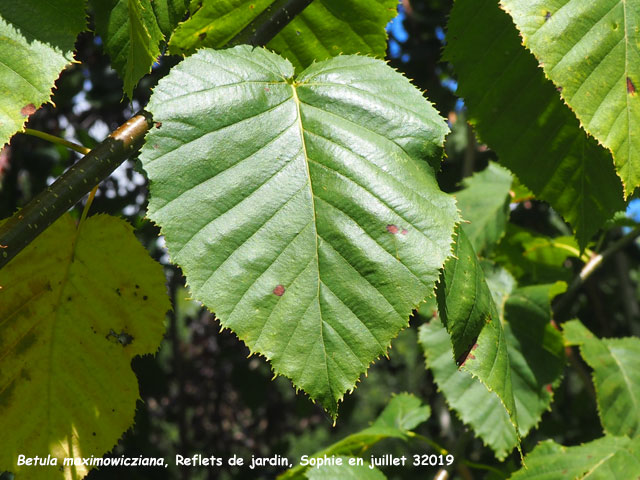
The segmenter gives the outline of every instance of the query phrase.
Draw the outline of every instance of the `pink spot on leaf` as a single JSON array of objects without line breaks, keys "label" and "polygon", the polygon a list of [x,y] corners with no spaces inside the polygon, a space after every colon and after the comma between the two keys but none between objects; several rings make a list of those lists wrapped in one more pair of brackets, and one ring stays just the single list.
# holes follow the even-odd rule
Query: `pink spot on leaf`
[{"label": "pink spot on leaf", "polygon": [[392,224],[390,224],[386,226],[387,231],[388,231],[392,234],[397,234],[399,230],[397,226]]},{"label": "pink spot on leaf", "polygon": [[285,292],[285,288],[284,286],[279,284],[274,288],[273,293],[277,296],[282,296]]}]

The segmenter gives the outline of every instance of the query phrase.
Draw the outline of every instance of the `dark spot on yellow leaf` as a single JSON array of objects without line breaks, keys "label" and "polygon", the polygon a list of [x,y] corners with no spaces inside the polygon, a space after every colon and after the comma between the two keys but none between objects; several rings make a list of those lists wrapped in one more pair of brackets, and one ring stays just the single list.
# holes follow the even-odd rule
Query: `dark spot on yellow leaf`
[{"label": "dark spot on yellow leaf", "polygon": [[120,295],[121,297],[121,292],[119,288],[116,288],[115,291],[119,297]]},{"label": "dark spot on yellow leaf", "polygon": [[109,332],[105,338],[110,341],[114,343],[118,343],[124,347],[132,343],[135,338],[123,330],[119,333],[117,333],[111,328]]},{"label": "dark spot on yellow leaf", "polygon": [[23,107],[22,108],[20,112],[22,116],[26,117],[31,115],[35,113],[36,109],[35,105],[33,103],[29,103]]},{"label": "dark spot on yellow leaf", "polygon": [[279,284],[274,288],[273,293],[277,296],[282,296],[285,292],[285,288],[284,286]]},{"label": "dark spot on yellow leaf", "polygon": [[545,17],[545,22],[549,20],[550,19],[552,15],[551,12],[547,11],[545,14],[544,19]]},{"label": "dark spot on yellow leaf", "polygon": [[198,35],[198,36],[201,41],[205,40],[205,39],[207,35],[207,33],[205,32],[203,32]]},{"label": "dark spot on yellow leaf", "polygon": [[397,226],[392,224],[390,224],[386,226],[387,231],[388,231],[392,234],[397,234],[399,230]]},{"label": "dark spot on yellow leaf", "polygon": [[143,298],[143,299],[145,302],[148,298],[148,296],[144,295]]},{"label": "dark spot on yellow leaf", "polygon": [[15,348],[15,355],[19,355],[27,351],[36,341],[36,337],[35,333],[31,332],[23,337],[18,343]]}]

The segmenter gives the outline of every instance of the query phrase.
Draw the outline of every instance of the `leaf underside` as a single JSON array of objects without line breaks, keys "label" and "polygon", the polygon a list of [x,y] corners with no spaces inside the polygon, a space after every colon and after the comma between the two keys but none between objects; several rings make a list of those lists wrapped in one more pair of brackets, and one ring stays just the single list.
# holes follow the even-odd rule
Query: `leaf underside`
[{"label": "leaf underside", "polygon": [[506,166],[540,199],[546,201],[571,224],[583,249],[591,237],[615,212],[624,208],[622,188],[611,159],[611,154],[583,131],[573,113],[562,101],[552,83],[545,78],[534,57],[522,47],[518,33],[509,16],[501,10],[495,0],[460,0],[455,3],[450,19],[445,59],[450,60],[459,76],[459,92],[468,107],[470,118],[480,136],[498,155],[501,164]]},{"label": "leaf underside", "polygon": [[382,62],[366,57],[346,56],[315,64],[294,80],[292,64],[267,50],[243,46],[223,51],[203,50],[185,60],[158,84],[148,108],[162,127],[149,133],[141,158],[151,182],[148,216],[161,226],[172,260],[182,267],[194,297],[214,311],[224,327],[230,328],[255,352],[269,358],[275,372],[286,376],[335,415],[338,402],[375,358],[385,354],[390,342],[407,323],[410,312],[431,293],[439,270],[450,251],[453,227],[458,218],[454,199],[439,190],[433,171],[439,166],[446,127],[442,118],[410,83]]},{"label": "leaf underside", "polygon": [[[24,0],[19,2],[7,1],[0,2],[0,147],[7,143],[13,134],[21,130],[28,117],[36,111],[39,106],[50,100],[54,83],[63,69],[73,61],[74,44],[77,36],[86,27],[85,6],[84,0],[53,0],[44,2],[39,0]],[[40,28],[33,23],[38,19],[46,23],[46,28]]]},{"label": "leaf underside", "polygon": [[630,195],[640,183],[640,99],[637,89],[640,85],[640,2],[636,0],[601,0],[588,2],[573,0],[501,0],[501,4],[511,15],[522,35],[525,44],[540,61],[545,73],[560,89],[562,97],[575,113],[584,128],[612,152],[617,171],[624,184],[626,196]]},{"label": "leaf underside", "polygon": [[[387,37],[385,28],[389,21],[397,15],[397,0],[315,0],[295,18],[268,44],[269,48],[279,53],[292,62],[296,69],[305,68],[315,61],[319,61],[343,54],[359,54],[385,58]],[[204,0],[201,7],[193,13],[190,19],[180,25],[171,38],[169,45],[172,53],[190,54],[200,47],[221,48],[262,12],[274,4],[277,0]]]},{"label": "leaf underside", "polygon": [[[63,457],[100,457],[111,449],[132,423],[139,394],[136,376],[130,366],[133,356],[153,353],[157,350],[164,333],[164,314],[169,308],[162,267],[152,260],[133,234],[132,227],[122,220],[103,215],[88,218],[79,233],[74,256],[72,248],[77,226],[70,216],[64,215],[0,271],[0,323],[3,331],[0,337],[0,429],[5,434],[0,451],[0,471],[13,471],[18,479],[44,480],[71,478],[71,467],[61,467]],[[29,457],[50,455],[59,459],[58,466],[16,466],[19,454]],[[87,466],[75,466],[79,479],[87,473]]]}]

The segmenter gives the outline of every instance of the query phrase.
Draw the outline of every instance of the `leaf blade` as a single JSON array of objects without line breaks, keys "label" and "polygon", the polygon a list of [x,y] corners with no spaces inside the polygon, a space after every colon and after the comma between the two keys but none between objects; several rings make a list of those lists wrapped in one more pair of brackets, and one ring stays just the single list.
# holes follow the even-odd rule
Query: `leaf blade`
[{"label": "leaf blade", "polygon": [[629,196],[640,183],[640,139],[633,133],[640,128],[640,101],[636,93],[636,86],[640,86],[640,50],[638,46],[638,26],[640,22],[640,11],[636,3],[622,0],[612,0],[601,2],[575,3],[548,1],[532,3],[515,0],[501,0],[501,4],[512,17],[522,35],[525,44],[540,61],[545,73],[561,90],[560,94],[575,113],[584,128],[613,153],[616,169],[624,184],[625,196]]},{"label": "leaf blade", "polygon": [[[85,5],[83,0],[41,2],[34,0],[26,0],[22,2],[3,2],[0,8],[0,145],[7,143],[13,134],[22,129],[29,116],[35,112],[40,105],[49,101],[55,81],[63,69],[73,61],[74,44],[78,34],[86,28]],[[41,20],[45,28],[33,28],[32,24],[34,16]]]},{"label": "leaf blade", "polygon": [[[508,15],[493,2],[487,0],[479,2],[462,0],[455,3],[449,23],[450,40],[445,50],[445,58],[451,62],[459,76],[459,89],[469,109],[470,118],[482,140],[495,150],[502,164],[507,167],[540,199],[546,201],[571,224],[581,248],[585,247],[592,235],[617,211],[623,208],[622,187],[611,162],[610,153],[582,130],[572,112],[562,102],[552,84],[544,76],[533,56],[522,47],[517,32]],[[489,55],[497,48],[501,55]],[[483,68],[476,68],[480,59]],[[468,18],[475,18],[470,24]]]},{"label": "leaf blade", "polygon": [[[0,427],[13,435],[4,441],[0,456],[0,469],[37,479],[64,478],[71,474],[67,467],[60,471],[64,457],[99,457],[110,450],[132,423],[139,395],[137,381],[130,364],[134,356],[156,352],[164,334],[164,314],[169,308],[162,268],[150,258],[133,234],[132,227],[122,220],[104,215],[88,217],[79,233],[74,253],[72,248],[77,226],[66,214],[0,271],[2,333],[0,340],[4,354],[0,360]],[[21,467],[16,464],[19,454],[58,458],[58,466]],[[86,475],[88,468],[76,465],[78,475]]]},{"label": "leaf blade", "polygon": [[[444,259],[448,255],[452,229],[457,216],[453,199],[438,189],[433,166],[439,164],[446,127],[442,119],[408,82],[380,62],[366,57],[342,57],[314,65],[294,81],[291,63],[265,50],[243,46],[223,51],[204,50],[184,61],[156,90],[149,107],[163,127],[150,133],[141,160],[151,179],[150,217],[161,225],[173,261],[182,266],[194,296],[213,309],[224,327],[232,329],[252,350],[268,358],[277,374],[283,374],[335,414],[337,402],[375,358],[385,353],[390,341],[407,324],[410,311],[430,293]],[[392,90],[401,101],[392,105],[386,90]],[[177,179],[172,165],[180,165],[183,174]],[[340,92],[356,88],[346,99]],[[202,79],[203,67],[211,77]],[[208,118],[200,125],[197,118]]]}]

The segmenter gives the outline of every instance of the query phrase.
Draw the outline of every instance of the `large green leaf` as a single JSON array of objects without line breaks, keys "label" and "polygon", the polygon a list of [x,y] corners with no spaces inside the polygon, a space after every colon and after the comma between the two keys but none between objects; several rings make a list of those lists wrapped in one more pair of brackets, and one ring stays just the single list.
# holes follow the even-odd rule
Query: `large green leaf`
[{"label": "large green leaf", "polygon": [[622,435],[637,436],[640,430],[640,338],[624,338],[598,339],[585,327],[578,320],[565,323],[563,329],[566,341],[573,345],[580,345],[580,350],[584,359],[593,369],[593,376],[599,413],[604,430],[611,435]]},{"label": "large green leaf", "polygon": [[335,415],[338,401],[377,357],[386,353],[389,343],[407,323],[410,312],[431,293],[440,269],[449,253],[457,212],[453,198],[439,190],[434,174],[439,165],[446,127],[442,118],[407,80],[380,61],[368,57],[346,56],[315,64],[294,80],[292,64],[265,49],[242,46],[222,51],[202,50],[179,65],[158,84],[148,107],[161,127],[150,132],[140,157],[151,181],[150,218],[161,226],[172,260],[183,268],[194,297],[214,311],[224,327],[232,329],[252,350],[269,358],[276,373],[285,375]]},{"label": "large green leaf", "polygon": [[[561,291],[563,286],[554,284],[520,288],[512,291],[513,283],[505,272],[500,273],[499,268],[493,267],[488,277],[494,298],[504,311],[504,348],[508,355],[509,378],[512,385],[518,431],[523,438],[538,423],[544,411],[548,409],[552,399],[553,388],[559,384],[564,364],[562,335],[550,325],[551,314],[550,299]],[[499,397],[465,370],[468,358],[462,369],[457,369],[447,332],[437,319],[420,327],[420,341],[425,352],[427,366],[433,373],[435,381],[450,405],[465,423],[471,425],[477,435],[494,450],[497,458],[502,459],[519,443],[513,424]],[[467,298],[464,292],[457,292],[457,298]],[[478,357],[477,349],[471,352],[472,356]]]},{"label": "large green leaf", "polygon": [[[162,268],[150,258],[133,234],[131,226],[119,219],[102,215],[88,218],[76,236],[76,225],[66,214],[0,271],[0,431],[5,433],[0,450],[0,470],[14,471],[17,480],[22,478],[31,480],[71,478],[71,467],[62,467],[63,457],[100,457],[112,448],[121,436],[133,423],[136,402],[139,398],[137,379],[129,364],[134,356],[153,353],[157,350],[164,333],[164,315],[169,307]],[[58,459],[58,466],[16,466],[20,454],[30,457],[50,455]],[[82,465],[74,467],[80,478],[86,474],[88,467]]]},{"label": "large green leaf", "polygon": [[515,473],[510,479],[517,480],[546,480],[569,479],[581,480],[587,478],[591,480],[630,479],[637,478],[640,474],[640,439],[632,439],[621,437],[606,436],[579,446],[565,447],[550,440],[540,443],[525,459],[527,465]]},{"label": "large green leaf", "polygon": [[73,61],[73,54],[76,37],[86,27],[85,0],[24,0],[19,2],[7,1],[0,2],[0,147],[10,140],[12,135],[21,129],[28,117],[41,105],[50,100],[52,87],[64,67]]},{"label": "large green leaf", "polygon": [[463,218],[470,223],[463,223],[463,227],[477,254],[481,254],[496,245],[504,234],[506,225],[509,215],[509,209],[510,191],[512,183],[512,176],[509,171],[495,163],[491,162],[486,169],[463,181],[463,189],[455,193],[457,203]]},{"label": "large green leaf", "polygon": [[[429,405],[422,405],[420,399],[408,393],[401,393],[392,397],[389,403],[371,426],[359,432],[352,434],[337,442],[309,456],[309,458],[320,458],[336,456],[362,456],[372,447],[379,442],[388,438],[407,439],[411,431],[428,419],[431,413]],[[311,469],[307,466],[299,465],[279,476],[280,480],[292,480],[304,478]]]},{"label": "large green leaf", "polygon": [[500,162],[512,170],[537,197],[550,203],[573,227],[581,247],[585,247],[591,236],[617,211],[623,208],[622,187],[613,165],[610,153],[581,129],[575,116],[559,97],[552,83],[545,78],[534,57],[522,47],[518,33],[509,16],[501,10],[495,0],[457,0],[449,21],[448,43],[444,56],[452,62],[459,76],[459,92],[465,99],[471,121],[484,142],[497,152]]},{"label": "large green leaf", "polygon": [[[164,37],[159,25],[150,0],[90,0],[95,13],[96,32],[102,37],[105,51],[110,56],[113,68],[117,71],[124,82],[124,93],[131,99],[134,87],[143,76],[151,71],[151,67],[160,54],[160,43]],[[163,19],[163,23],[169,21],[167,12],[167,19]]]},{"label": "large green leaf", "polygon": [[[386,25],[397,13],[397,0],[315,0],[271,41],[268,46],[291,61],[296,68],[309,66],[312,62],[327,59],[336,55],[357,53],[382,58],[386,55]],[[222,47],[262,12],[273,5],[281,2],[274,0],[204,0],[201,7],[193,14],[189,20],[181,24],[170,39],[170,48],[173,53],[193,53],[195,49],[204,46],[216,48]]]},{"label": "large green leaf", "polygon": [[640,128],[640,98],[636,91],[640,84],[640,2],[636,0],[609,0],[587,1],[563,0],[501,0],[501,4],[510,13],[521,33],[525,44],[540,61],[546,75],[558,86],[561,96],[574,111],[585,129],[612,151],[616,167],[628,196],[640,183],[640,136],[637,132]]}]

